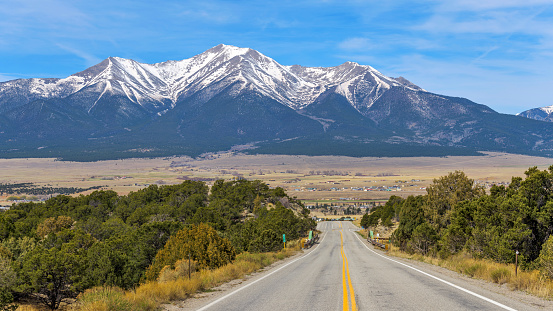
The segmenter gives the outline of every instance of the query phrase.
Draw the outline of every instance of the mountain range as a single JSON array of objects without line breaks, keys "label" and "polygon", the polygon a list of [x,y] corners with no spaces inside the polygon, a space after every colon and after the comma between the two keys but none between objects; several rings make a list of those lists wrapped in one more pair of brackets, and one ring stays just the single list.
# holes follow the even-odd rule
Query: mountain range
[{"label": "mountain range", "polygon": [[547,106],[545,107],[535,108],[524,111],[516,115],[523,117],[529,118],[542,121],[553,122],[553,106]]},{"label": "mountain range", "polygon": [[56,157],[71,160],[96,160],[117,158],[199,154],[233,149],[253,153],[368,156],[395,156],[476,154],[480,151],[498,151],[550,156],[552,152],[553,124],[501,113],[467,99],[435,94],[425,90],[402,77],[390,78],[371,67],[349,62],[333,67],[284,66],[255,50],[226,45],[219,45],[189,59],[152,64],[146,64],[123,58],[110,57],[96,65],[63,79],[45,78],[19,79],[0,83],[0,157]]}]

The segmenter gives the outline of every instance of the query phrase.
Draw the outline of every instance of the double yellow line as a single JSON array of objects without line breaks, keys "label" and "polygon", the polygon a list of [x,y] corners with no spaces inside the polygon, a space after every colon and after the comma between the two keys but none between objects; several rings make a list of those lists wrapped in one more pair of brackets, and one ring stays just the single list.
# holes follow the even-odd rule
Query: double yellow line
[{"label": "double yellow line", "polygon": [[[357,311],[355,299],[355,295],[353,287],[351,281],[349,270],[349,265],[344,251],[343,242],[343,236],[342,231],[340,231],[341,239],[341,244],[342,266],[342,270],[343,304],[343,311],[349,311],[348,287],[349,285],[349,292],[351,299],[352,311]],[[346,274],[347,276],[347,286],[346,283]],[[340,222],[340,228],[342,225]]]}]

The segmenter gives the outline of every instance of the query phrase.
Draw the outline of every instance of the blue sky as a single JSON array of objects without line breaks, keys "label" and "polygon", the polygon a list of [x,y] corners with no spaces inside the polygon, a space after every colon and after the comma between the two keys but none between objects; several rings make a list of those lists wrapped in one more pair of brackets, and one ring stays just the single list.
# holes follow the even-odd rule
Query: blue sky
[{"label": "blue sky", "polygon": [[402,76],[429,91],[440,94],[463,97],[489,106],[499,112],[513,114],[532,108],[553,105],[553,97],[550,90],[553,86],[553,0],[470,0],[424,1],[381,0],[377,1],[345,0],[213,1],[71,0],[0,0],[0,81],[36,77],[65,77],[85,69],[110,56],[117,56],[150,63],[189,58],[221,43],[255,49],[284,65],[335,66],[347,61],[370,65],[390,77]]}]

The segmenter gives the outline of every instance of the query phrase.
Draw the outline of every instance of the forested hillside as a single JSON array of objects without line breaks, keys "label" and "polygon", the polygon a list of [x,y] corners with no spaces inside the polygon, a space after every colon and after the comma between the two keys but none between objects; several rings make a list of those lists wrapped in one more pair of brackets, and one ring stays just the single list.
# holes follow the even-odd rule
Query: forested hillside
[{"label": "forested hillside", "polygon": [[219,179],[210,190],[204,182],[187,181],[181,184],[161,187],[154,185],[122,197],[111,191],[97,191],[85,196],[73,197],[61,195],[40,203],[22,203],[0,213],[0,310],[8,309],[12,302],[31,295],[39,299],[51,309],[56,309],[64,299],[74,297],[85,289],[97,286],[114,286],[129,289],[148,279],[155,279],[162,268],[190,256],[197,269],[210,269],[233,261],[236,255],[242,252],[261,252],[277,250],[283,247],[282,235],[291,240],[304,236],[316,225],[308,216],[308,212],[299,201],[289,197],[281,188],[271,189],[263,182],[239,180],[226,182]]},{"label": "forested hillside", "polygon": [[427,189],[427,194],[422,196],[411,196],[406,199],[393,196],[384,206],[380,207],[370,215],[365,215],[362,221],[362,226],[369,227],[379,224],[391,226],[394,219],[400,222],[392,237],[394,244],[409,253],[417,253],[445,258],[460,252],[465,252],[476,258],[485,258],[501,263],[515,263],[517,250],[519,252],[518,262],[523,269],[540,269],[546,277],[553,278],[553,165],[547,170],[541,171],[534,167],[525,172],[527,178],[513,177],[509,186],[493,186],[488,194],[462,172],[458,171],[437,179]]}]

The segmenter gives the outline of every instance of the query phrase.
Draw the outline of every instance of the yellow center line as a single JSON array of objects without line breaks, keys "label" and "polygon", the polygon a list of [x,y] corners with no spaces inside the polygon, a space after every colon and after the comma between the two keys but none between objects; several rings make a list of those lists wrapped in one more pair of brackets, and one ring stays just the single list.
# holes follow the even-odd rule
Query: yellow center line
[{"label": "yellow center line", "polygon": [[[343,240],[342,242],[341,248],[342,262],[342,275],[343,295],[343,310],[345,311],[349,311],[348,300],[348,295],[346,283],[345,265],[343,247]],[[340,231],[341,237],[342,239],[342,234]]]},{"label": "yellow center line", "polygon": [[350,290],[350,294],[352,307],[352,311],[357,311],[357,309],[355,299],[355,295],[354,290],[352,285],[351,280],[349,269],[349,264],[347,258],[344,251],[344,255],[346,266],[347,275],[349,288]]},{"label": "yellow center line", "polygon": [[354,289],[353,288],[349,271],[349,265],[347,260],[347,256],[345,254],[343,246],[343,236],[342,231],[340,231],[341,239],[341,252],[343,261],[342,268],[342,273],[343,295],[343,299],[344,303],[343,308],[345,310],[349,310],[348,302],[348,298],[346,282],[346,272],[347,274],[347,278],[348,282],[351,301],[353,311],[358,311],[356,306]]}]

